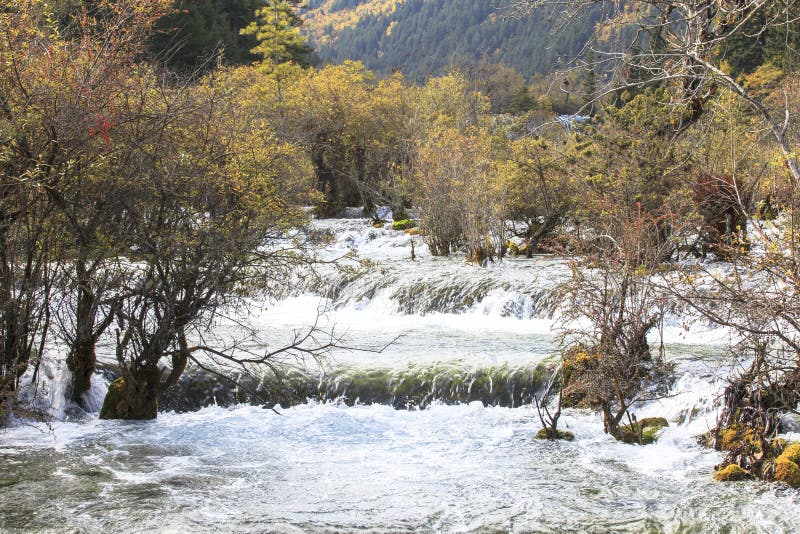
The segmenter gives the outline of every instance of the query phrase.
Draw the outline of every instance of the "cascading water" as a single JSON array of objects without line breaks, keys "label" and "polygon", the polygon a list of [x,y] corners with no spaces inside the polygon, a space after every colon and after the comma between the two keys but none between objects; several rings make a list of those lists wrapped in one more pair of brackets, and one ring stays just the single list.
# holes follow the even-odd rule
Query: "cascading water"
[{"label": "cascading water", "polygon": [[[656,444],[644,447],[620,444],[604,434],[598,414],[567,409],[561,423],[576,435],[575,442],[549,442],[532,439],[541,424],[530,402],[557,347],[552,318],[552,288],[569,273],[563,263],[552,258],[508,259],[483,269],[467,265],[462,258],[430,258],[417,236],[369,226],[365,220],[334,220],[315,223],[335,238],[324,254],[328,260],[353,252],[368,263],[345,259],[347,271],[326,270],[279,301],[253,306],[251,320],[263,343],[276,346],[293,330],[316,321],[346,335],[348,345],[373,351],[336,349],[322,362],[299,362],[278,376],[265,373],[238,390],[194,369],[161,405],[166,410],[153,422],[110,422],[91,417],[52,423],[52,430],[23,424],[0,432],[0,530],[110,531],[429,532],[589,532],[792,532],[800,522],[800,497],[794,489],[760,483],[715,483],[709,474],[722,457],[700,445],[696,438],[715,422],[715,400],[728,374],[723,331],[685,325],[672,317],[665,328],[666,351],[679,373],[670,397],[640,406],[638,417],[663,416],[671,422]],[[97,410],[105,380],[99,373],[84,404]],[[276,412],[245,401],[283,405]],[[221,335],[236,330],[236,325],[219,324]],[[52,415],[63,420],[69,411],[59,407]],[[411,239],[415,239],[417,261],[411,262]],[[63,370],[48,369],[53,384]]]}]

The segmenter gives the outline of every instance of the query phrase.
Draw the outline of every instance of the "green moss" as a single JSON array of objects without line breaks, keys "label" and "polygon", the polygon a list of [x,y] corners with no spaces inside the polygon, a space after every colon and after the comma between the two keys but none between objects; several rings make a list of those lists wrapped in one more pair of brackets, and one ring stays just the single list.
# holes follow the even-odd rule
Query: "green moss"
[{"label": "green moss", "polygon": [[633,425],[625,425],[621,427],[622,436],[621,441],[631,444],[640,444],[645,445],[653,443],[657,440],[659,431],[664,428],[669,426],[668,421],[662,417],[653,417],[639,420]]},{"label": "green moss", "polygon": [[397,230],[407,230],[416,227],[416,222],[412,220],[408,219],[404,219],[400,220],[392,222],[392,229]]},{"label": "green moss", "polygon": [[572,432],[555,429],[547,428],[541,428],[537,433],[535,437],[536,439],[545,440],[555,440],[574,441],[574,435]]},{"label": "green moss", "polygon": [[734,481],[738,481],[750,478],[750,473],[736,464],[731,464],[715,473],[714,478],[719,481],[725,482]]},{"label": "green moss", "polygon": [[120,377],[109,384],[108,390],[103,403],[100,413],[100,419],[114,419],[119,418],[117,405],[123,400],[123,394],[125,387],[125,381],[123,377]]}]

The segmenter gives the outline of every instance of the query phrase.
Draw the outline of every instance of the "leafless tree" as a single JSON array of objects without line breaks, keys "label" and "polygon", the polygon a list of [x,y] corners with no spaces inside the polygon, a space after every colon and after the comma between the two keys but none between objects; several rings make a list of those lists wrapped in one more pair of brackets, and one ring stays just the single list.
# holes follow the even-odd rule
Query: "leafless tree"
[{"label": "leafless tree", "polygon": [[563,397],[566,405],[598,408],[603,416],[604,430],[618,440],[627,439],[622,425],[627,420],[632,425],[635,421],[633,411],[639,403],[664,396],[671,385],[673,376],[672,367],[665,359],[662,346],[653,354],[647,336],[663,319],[663,294],[652,278],[663,256],[662,248],[672,246],[667,242],[653,240],[653,227],[658,222],[643,214],[631,220],[619,215],[615,224],[625,226],[614,233],[594,236],[593,241],[608,241],[606,245],[586,248],[586,257],[572,262],[572,277],[560,286],[558,293],[563,316],[560,334],[564,348],[562,361]]}]

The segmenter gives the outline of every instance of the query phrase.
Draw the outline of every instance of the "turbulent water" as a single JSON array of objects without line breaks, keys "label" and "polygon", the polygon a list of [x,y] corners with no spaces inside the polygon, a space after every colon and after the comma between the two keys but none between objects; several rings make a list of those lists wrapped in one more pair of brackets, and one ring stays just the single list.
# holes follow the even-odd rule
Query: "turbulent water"
[{"label": "turbulent water", "polygon": [[[271,347],[315,320],[346,335],[346,345],[365,350],[334,350],[324,362],[304,362],[280,378],[263,376],[252,387],[268,397],[281,384],[293,394],[271,399],[284,406],[275,410],[240,403],[249,395],[220,386],[198,395],[201,404],[217,403],[198,411],[179,413],[197,406],[177,406],[150,422],[106,422],[92,414],[79,418],[59,399],[61,370],[56,364],[47,370],[48,389],[39,402],[48,402],[58,420],[48,427],[19,424],[0,433],[0,530],[87,532],[127,531],[384,532],[793,532],[800,528],[800,495],[794,489],[761,483],[715,483],[709,474],[722,457],[698,444],[697,437],[712,425],[716,415],[714,403],[728,369],[723,332],[671,319],[665,331],[667,356],[676,363],[679,377],[669,398],[639,407],[638,416],[667,416],[671,425],[653,446],[622,445],[604,434],[598,414],[568,409],[561,421],[577,436],[575,442],[549,442],[532,439],[541,425],[529,400],[544,378],[543,367],[558,349],[551,316],[552,290],[568,271],[554,258],[512,259],[481,269],[464,264],[463,258],[440,259],[427,256],[421,242],[415,241],[416,261],[411,262],[411,235],[372,227],[365,220],[336,220],[317,223],[336,238],[325,253],[329,259],[353,252],[372,262],[343,272],[323,272],[320,279],[279,301],[252,306],[250,321],[261,343]],[[96,409],[106,382],[97,374],[90,404]],[[237,325],[219,323],[220,336],[234,335]],[[196,374],[184,391],[204,381]]]}]

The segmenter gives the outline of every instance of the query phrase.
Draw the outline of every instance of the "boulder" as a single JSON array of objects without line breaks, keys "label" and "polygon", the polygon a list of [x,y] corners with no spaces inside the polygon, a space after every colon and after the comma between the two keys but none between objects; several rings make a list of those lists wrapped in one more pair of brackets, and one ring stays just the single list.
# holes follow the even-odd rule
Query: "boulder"
[{"label": "boulder", "polygon": [[574,441],[574,434],[568,431],[549,428],[541,428],[537,433],[535,437],[536,439],[557,440]]},{"label": "boulder", "polygon": [[787,446],[775,462],[775,480],[786,483],[794,488],[800,488],[800,444],[795,443]]},{"label": "boulder", "polygon": [[714,478],[719,481],[725,482],[732,481],[740,481],[751,477],[750,473],[736,464],[731,464],[721,469],[715,473]]}]

